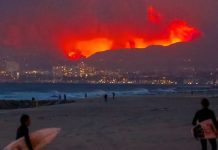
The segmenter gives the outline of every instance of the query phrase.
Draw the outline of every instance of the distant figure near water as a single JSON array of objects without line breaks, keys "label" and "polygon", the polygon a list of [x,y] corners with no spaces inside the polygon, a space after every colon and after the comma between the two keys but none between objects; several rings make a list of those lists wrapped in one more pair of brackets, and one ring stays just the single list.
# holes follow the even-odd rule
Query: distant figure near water
[{"label": "distant figure near water", "polygon": [[61,94],[59,94],[58,99],[61,100],[62,98],[61,99]]},{"label": "distant figure near water", "polygon": [[36,104],[35,97],[32,97],[32,107],[36,107]]},{"label": "distant figure near water", "polygon": [[31,120],[29,116],[25,114],[21,116],[20,121],[21,125],[20,126],[17,130],[17,134],[16,139],[18,139],[22,137],[24,137],[26,143],[28,148],[30,149],[28,150],[33,150],[31,142],[29,135],[29,131],[28,127],[30,126],[31,122]]},{"label": "distant figure near water", "polygon": [[[206,120],[211,119],[216,129],[218,129],[218,123],[216,119],[215,115],[213,111],[209,109],[209,104],[210,106],[209,100],[205,98],[203,98],[201,102],[202,108],[201,110],[197,111],[193,119],[192,125],[193,124],[195,126],[197,125],[197,121],[200,122],[202,122]],[[217,145],[216,138],[212,138],[214,139],[200,139],[201,144],[202,148],[202,150],[207,150],[207,141],[209,141],[212,147],[212,150],[217,150]]]},{"label": "distant figure near water", "polygon": [[108,95],[106,93],[104,96],[104,101],[107,102],[108,100]]},{"label": "distant figure near water", "polygon": [[67,99],[67,97],[65,93],[64,95],[64,101],[68,100]]},{"label": "distant figure near water", "polygon": [[85,99],[87,99],[88,95],[87,97],[87,93],[85,93],[85,97],[84,95]]},{"label": "distant figure near water", "polygon": [[113,99],[114,101],[115,98],[115,92],[112,93]]}]

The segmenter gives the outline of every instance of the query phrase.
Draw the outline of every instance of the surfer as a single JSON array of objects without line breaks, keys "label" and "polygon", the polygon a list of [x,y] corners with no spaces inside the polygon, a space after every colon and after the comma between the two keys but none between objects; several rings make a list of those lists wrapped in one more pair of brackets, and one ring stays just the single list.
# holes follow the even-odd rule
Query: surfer
[{"label": "surfer", "polygon": [[[202,108],[201,110],[197,111],[193,119],[192,125],[193,123],[194,127],[197,123],[197,121],[201,122],[209,119],[212,119],[213,123],[217,130],[218,128],[218,123],[216,119],[215,115],[213,111],[209,109],[209,104],[210,106],[209,100],[205,98],[203,98],[201,102]],[[212,139],[209,139],[209,141],[212,147],[212,150],[217,150],[217,145],[216,138]],[[201,142],[202,150],[207,150],[207,139],[201,139],[200,142]]]},{"label": "surfer", "polygon": [[31,122],[30,117],[28,115],[24,114],[25,115],[22,115],[20,119],[21,125],[17,130],[17,134],[16,139],[18,139],[22,137],[24,137],[26,143],[29,149],[29,150],[33,150],[31,142],[29,135],[29,131],[28,127],[30,126]]}]

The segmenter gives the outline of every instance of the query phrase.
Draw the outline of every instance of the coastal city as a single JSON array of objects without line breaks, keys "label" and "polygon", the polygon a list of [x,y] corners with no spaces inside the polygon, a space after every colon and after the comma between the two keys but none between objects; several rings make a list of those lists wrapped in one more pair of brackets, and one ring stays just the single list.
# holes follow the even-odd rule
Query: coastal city
[{"label": "coastal city", "polygon": [[218,128],[218,23],[218,0],[109,0],[0,0],[0,141],[0,150],[129,150],[217,150]]},{"label": "coastal city", "polygon": [[35,83],[78,83],[101,84],[134,84],[157,85],[214,85],[218,85],[218,69],[213,70],[209,71],[198,71],[193,67],[186,67],[182,68],[179,72],[175,72],[171,73],[162,71],[144,72],[139,71],[135,72],[129,72],[118,70],[114,71],[108,70],[98,69],[83,62],[79,62],[74,65],[58,65],[54,66],[50,69],[24,69],[17,63],[13,61],[7,61],[4,66],[2,65],[0,69],[0,83],[29,83],[27,82]]}]

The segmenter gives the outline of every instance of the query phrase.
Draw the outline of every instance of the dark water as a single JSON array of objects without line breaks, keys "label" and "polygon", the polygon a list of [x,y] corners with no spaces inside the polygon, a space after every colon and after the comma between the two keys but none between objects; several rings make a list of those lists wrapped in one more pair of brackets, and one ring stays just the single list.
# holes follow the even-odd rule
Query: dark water
[{"label": "dark water", "polygon": [[52,84],[44,83],[46,84],[27,83],[23,84],[15,83],[2,83],[0,86],[0,99],[11,99],[15,100],[20,99],[31,99],[33,96],[37,99],[58,99],[58,96],[61,95],[66,94],[68,98],[72,98],[79,99],[84,98],[85,93],[87,93],[88,97],[100,97],[107,93],[109,96],[112,95],[112,92],[115,92],[117,96],[124,96],[147,95],[156,95],[167,94],[186,93],[190,93],[192,92],[197,93],[214,94],[218,93],[218,88],[214,87],[206,86],[159,86],[155,85],[153,86],[143,85],[121,84],[122,85],[114,84]]}]

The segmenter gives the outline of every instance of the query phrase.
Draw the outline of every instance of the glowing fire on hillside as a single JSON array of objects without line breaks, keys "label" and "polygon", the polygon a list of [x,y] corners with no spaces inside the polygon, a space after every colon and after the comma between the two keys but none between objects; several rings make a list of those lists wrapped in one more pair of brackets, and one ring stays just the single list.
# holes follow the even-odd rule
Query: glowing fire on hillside
[{"label": "glowing fire on hillside", "polygon": [[[183,20],[178,20],[178,19],[170,21],[166,23],[161,13],[156,10],[152,7],[149,7],[147,11],[147,23],[149,27],[145,26],[146,31],[144,30],[139,34],[135,33],[130,29],[128,33],[120,31],[121,32],[115,35],[117,36],[113,36],[113,31],[110,31],[109,34],[100,36],[96,34],[97,35],[89,35],[86,37],[75,38],[77,37],[65,39],[62,43],[62,47],[64,51],[69,58],[73,60],[77,60],[83,58],[89,57],[97,52],[108,50],[113,50],[125,48],[145,48],[152,45],[157,45],[168,46],[180,42],[189,42],[201,36],[201,32],[197,28],[192,26],[187,22]],[[124,28],[128,28],[127,24],[126,27]],[[114,28],[119,28],[115,26]],[[116,32],[120,30],[116,30]]]}]

